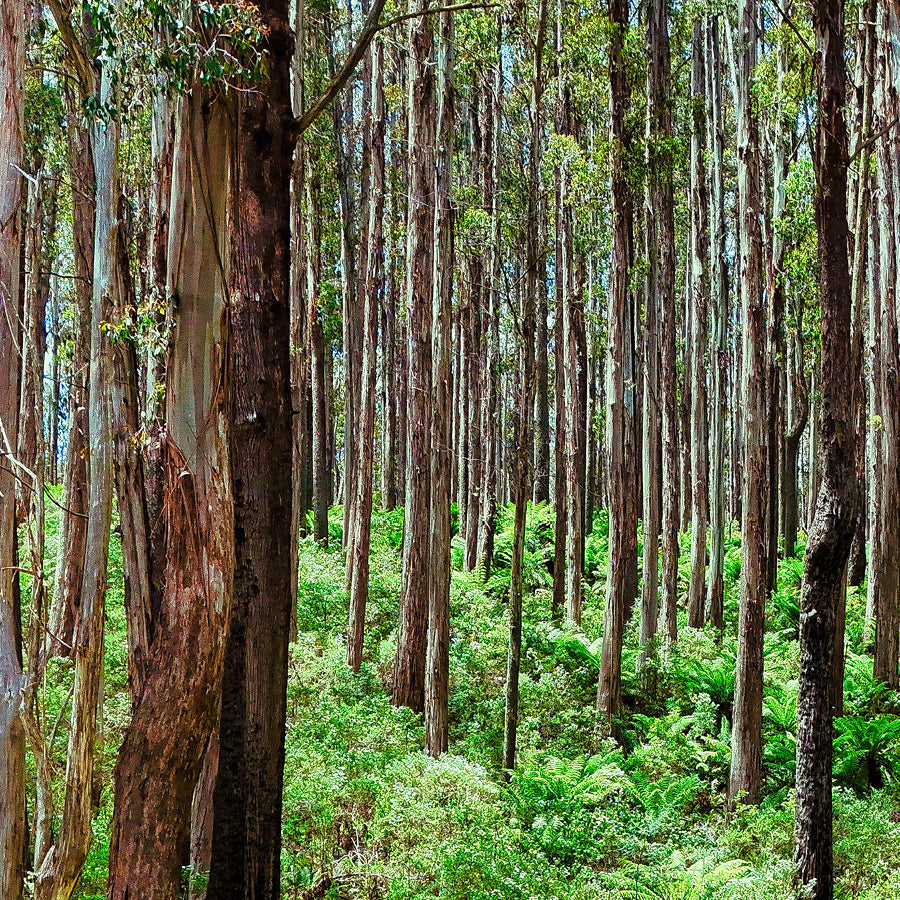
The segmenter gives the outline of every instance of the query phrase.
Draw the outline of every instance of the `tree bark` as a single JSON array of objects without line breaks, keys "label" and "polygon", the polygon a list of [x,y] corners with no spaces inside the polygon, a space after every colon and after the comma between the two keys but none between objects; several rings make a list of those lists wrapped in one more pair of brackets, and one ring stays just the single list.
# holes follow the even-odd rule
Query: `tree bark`
[{"label": "tree bark", "polygon": [[721,79],[722,71],[719,44],[719,18],[714,16],[707,19],[707,85],[710,227],[710,299],[712,323],[710,364],[713,388],[711,409],[710,472],[710,550],[706,618],[716,629],[722,629],[724,622],[724,551],[726,511],[725,426],[727,407],[727,341],[728,301],[727,265],[725,252],[726,224],[724,201],[723,154],[724,148],[723,113]]},{"label": "tree bark", "polygon": [[[410,205],[407,227],[407,275],[409,392],[407,476],[400,619],[394,675],[393,703],[420,712],[424,709],[425,672],[430,574],[429,550],[432,389],[432,315],[434,220],[433,208],[434,196],[433,159],[435,107],[433,24],[429,15],[410,19],[409,38],[409,173]],[[410,13],[425,9],[420,0],[410,0]]]},{"label": "tree bark", "polygon": [[691,550],[691,569],[688,604],[688,625],[697,628],[702,627],[705,621],[707,543],[709,503],[709,440],[707,380],[707,312],[708,280],[707,276],[708,250],[708,201],[704,162],[707,128],[706,117],[705,26],[699,18],[694,23],[692,57],[692,81],[693,113],[691,147],[691,256],[690,261],[693,322],[691,355],[692,359],[691,422],[691,483],[692,495]]},{"label": "tree bark", "polygon": [[362,385],[360,395],[360,442],[358,450],[356,492],[351,532],[347,542],[347,582],[349,594],[348,664],[355,671],[359,671],[362,659],[366,605],[368,596],[370,535],[373,495],[377,333],[377,321],[382,281],[382,260],[383,256],[382,223],[384,208],[385,168],[384,143],[385,133],[383,75],[383,47],[380,42],[370,50],[374,55],[372,66],[373,78],[371,121],[370,172],[372,196],[368,205],[370,220],[365,232],[370,245],[366,254],[365,290],[363,320],[363,349],[361,365]]},{"label": "tree bark", "polygon": [[290,182],[295,136],[291,128],[290,69],[294,40],[290,25],[288,0],[262,0],[258,7],[266,35],[263,46],[268,59],[267,78],[238,96],[235,113],[233,177],[229,186],[229,282],[231,339],[229,444],[234,518],[234,580],[222,685],[218,772],[213,798],[214,822],[208,893],[215,898],[280,898],[281,818],[291,598],[291,405],[289,344],[290,328]]},{"label": "tree bark", "polygon": [[[900,604],[897,599],[900,592],[900,349],[898,345],[898,304],[900,297],[898,274],[900,263],[900,180],[896,168],[900,163],[900,145],[894,128],[877,141],[879,198],[881,339],[879,351],[881,383],[880,409],[882,425],[881,496],[879,521],[875,523],[877,562],[873,572],[875,631],[874,675],[894,691],[900,684],[897,661],[900,656]],[[900,28],[896,10],[884,6],[878,18],[878,73],[876,79],[876,133],[894,121],[900,111],[900,102],[893,75],[897,70],[896,37]]]},{"label": "tree bark", "polygon": [[812,7],[816,46],[818,115],[814,159],[817,176],[816,211],[822,313],[821,386],[821,439],[822,485],[816,502],[816,514],[807,544],[801,598],[794,865],[798,882],[812,900],[829,900],[833,897],[832,800],[831,793],[833,712],[831,682],[836,656],[837,619],[845,588],[845,574],[854,527],[858,495],[856,471],[853,394],[857,388],[853,370],[851,315],[851,284],[848,263],[847,185],[848,141],[844,118],[845,91],[844,52],[844,5],[842,0],[818,0]]},{"label": "tree bark", "polygon": [[[169,246],[169,291],[179,299],[167,378],[165,469],[167,554],[164,596],[153,629],[147,677],[141,686],[114,771],[115,793],[107,893],[109,900],[125,900],[139,884],[144,898],[172,898],[178,895],[182,863],[187,854],[192,796],[216,713],[232,585],[234,533],[226,423],[226,336],[224,332],[227,221],[225,214],[231,147],[225,109],[196,90],[184,100],[178,127]],[[208,336],[198,345],[197,334]]]},{"label": "tree bark", "polygon": [[438,103],[437,110],[438,131],[435,176],[434,226],[435,240],[433,287],[433,368],[432,389],[431,526],[429,560],[431,581],[429,595],[425,687],[425,752],[436,757],[448,749],[449,649],[450,625],[450,529],[451,471],[450,421],[451,333],[454,260],[454,213],[451,203],[452,148],[454,123],[454,33],[452,12],[445,12],[441,14],[436,61]]},{"label": "tree bark", "polygon": [[0,6],[0,95],[5,113],[0,121],[0,360],[0,423],[4,427],[0,439],[0,624],[0,900],[18,900],[22,897],[26,847],[25,776],[25,734],[20,710],[23,687],[21,625],[18,603],[17,539],[15,513],[15,477],[12,461],[7,454],[15,451],[17,440],[20,330],[17,326],[20,271],[22,180],[17,170],[23,166],[22,136],[24,103],[23,83],[25,59],[24,4],[18,0],[4,0]]},{"label": "tree bark", "polygon": [[609,52],[612,194],[612,244],[608,314],[607,427],[610,514],[609,531],[609,556],[601,663],[597,700],[597,710],[610,719],[619,714],[621,703],[621,661],[626,613],[636,595],[636,460],[629,456],[629,435],[634,436],[634,393],[628,382],[632,375],[633,335],[629,283],[633,251],[633,209],[627,169],[631,139],[626,122],[631,99],[624,54],[624,45],[628,29],[628,4],[622,0],[610,0],[611,39]]},{"label": "tree bark", "polygon": [[740,223],[740,274],[744,332],[743,375],[741,394],[744,440],[743,465],[740,598],[732,752],[729,791],[730,802],[758,803],[760,791],[764,613],[769,574],[769,549],[767,417],[766,313],[763,295],[762,246],[760,215],[762,208],[758,116],[751,90],[751,78],[757,62],[757,27],[758,13],[756,0],[741,0],[739,7],[738,86],[739,99],[737,144]]}]

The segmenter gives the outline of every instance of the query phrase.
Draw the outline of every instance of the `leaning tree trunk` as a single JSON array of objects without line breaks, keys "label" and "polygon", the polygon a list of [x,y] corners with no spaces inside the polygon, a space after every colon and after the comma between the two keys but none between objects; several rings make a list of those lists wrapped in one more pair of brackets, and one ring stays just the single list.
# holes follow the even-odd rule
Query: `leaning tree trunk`
[{"label": "leaning tree trunk", "polygon": [[759,801],[761,774],[764,609],[768,585],[768,471],[766,395],[766,310],[763,296],[760,212],[762,208],[758,117],[750,83],[757,59],[756,49],[758,12],[756,0],[741,0],[739,10],[738,85],[738,179],[740,210],[740,272],[744,333],[743,376],[741,396],[744,435],[742,507],[740,604],[729,798],[732,803],[742,799],[753,804]]},{"label": "leaning tree trunk", "polygon": [[199,86],[184,102],[178,128],[173,183],[172,222],[169,235],[169,290],[179,298],[167,376],[165,470],[167,551],[164,595],[153,625],[146,679],[140,688],[114,771],[115,788],[107,895],[110,900],[126,900],[138,884],[146,900],[168,900],[178,895],[182,864],[187,854],[192,796],[216,713],[232,585],[234,535],[227,433],[227,336],[225,332],[226,203],[231,144],[224,105],[202,96]]},{"label": "leaning tree trunk", "polygon": [[[420,712],[424,709],[425,666],[430,575],[429,564],[432,379],[432,306],[434,219],[432,206],[434,162],[433,158],[435,110],[433,58],[434,46],[431,16],[416,16],[409,21],[409,170],[410,210],[407,233],[407,279],[409,370],[409,409],[407,475],[400,620],[394,675],[393,703]],[[410,12],[422,12],[421,0],[410,0]]]},{"label": "leaning tree trunk", "polygon": [[848,142],[844,118],[845,93],[843,0],[817,0],[812,9],[816,43],[818,114],[814,160],[817,177],[816,211],[821,301],[821,462],[822,480],[805,557],[801,599],[794,865],[804,895],[812,900],[829,900],[833,897],[832,800],[831,794],[833,719],[831,684],[837,651],[837,621],[858,503],[853,395],[858,383],[853,368],[851,317],[851,285],[848,264],[847,188]]}]

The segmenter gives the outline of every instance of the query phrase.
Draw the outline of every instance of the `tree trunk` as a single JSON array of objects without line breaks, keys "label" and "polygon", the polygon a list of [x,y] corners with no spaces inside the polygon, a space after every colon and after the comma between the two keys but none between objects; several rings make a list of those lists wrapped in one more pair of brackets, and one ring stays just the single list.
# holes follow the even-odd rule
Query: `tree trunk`
[{"label": "tree trunk", "polygon": [[328,513],[330,489],[330,475],[328,441],[329,424],[327,395],[329,391],[323,323],[323,312],[320,307],[319,292],[321,277],[320,227],[321,223],[319,181],[313,170],[314,162],[309,160],[308,176],[306,180],[307,192],[308,259],[307,278],[308,330],[310,346],[311,368],[313,475],[314,539],[320,546],[328,547]]},{"label": "tree trunk", "polygon": [[229,197],[231,228],[229,286],[231,339],[229,444],[234,516],[234,564],[233,595],[222,685],[218,772],[213,798],[214,822],[208,893],[215,898],[279,898],[280,894],[281,824],[289,635],[291,614],[291,460],[292,456],[290,362],[290,182],[295,135],[291,127],[290,68],[294,40],[290,25],[288,0],[263,0],[258,7],[266,35],[264,44],[269,62],[266,79],[237,97],[234,145],[235,162]]},{"label": "tree trunk", "polygon": [[707,129],[706,116],[705,27],[699,18],[694,24],[692,70],[693,118],[691,148],[691,254],[690,258],[693,320],[692,338],[691,445],[692,494],[691,555],[688,625],[697,628],[702,627],[705,621],[707,541],[709,498],[709,464],[708,455],[709,433],[707,413],[707,324],[708,202],[704,162]]},{"label": "tree trunk", "polygon": [[759,217],[762,206],[759,153],[758,117],[750,86],[757,59],[757,0],[741,0],[739,12],[739,98],[737,146],[740,211],[740,273],[744,330],[743,377],[741,395],[744,426],[740,600],[731,768],[729,784],[729,802],[743,801],[757,804],[760,795],[764,609],[768,585],[768,472],[766,386],[766,317],[762,279],[762,242]]},{"label": "tree trunk", "polygon": [[433,342],[431,495],[430,578],[425,686],[425,752],[436,757],[448,749],[450,555],[450,529],[451,471],[450,420],[451,334],[454,256],[454,215],[451,203],[451,177],[454,118],[453,56],[454,35],[452,11],[441,13],[436,63],[438,104],[437,113],[438,130],[435,175],[434,230],[436,239],[433,282]]},{"label": "tree trunk", "polygon": [[0,122],[0,280],[0,410],[0,456],[5,457],[0,468],[0,900],[18,900],[22,897],[26,848],[25,775],[25,737],[20,708],[23,687],[21,625],[18,601],[17,540],[15,513],[15,477],[9,453],[14,453],[17,441],[19,362],[18,308],[20,268],[22,181],[15,169],[22,167],[23,89],[25,58],[24,5],[16,0],[4,0],[0,6],[0,95],[5,113]]},{"label": "tree trunk", "polygon": [[856,389],[853,367],[851,319],[851,284],[848,263],[847,187],[848,141],[844,118],[845,91],[844,54],[844,5],[842,0],[817,0],[812,9],[816,43],[818,114],[814,160],[817,177],[816,211],[822,316],[821,321],[821,437],[822,481],[805,557],[801,599],[794,865],[799,883],[810,900],[829,900],[833,897],[832,800],[831,793],[833,716],[831,683],[836,654],[836,627],[856,513],[858,490],[856,472],[853,394]]},{"label": "tree trunk", "polygon": [[370,536],[373,494],[377,334],[377,321],[382,280],[382,223],[384,208],[385,167],[384,144],[383,47],[381,43],[369,51],[373,53],[372,123],[370,155],[372,197],[368,205],[370,218],[366,233],[370,245],[366,256],[365,289],[363,321],[362,389],[360,395],[360,440],[357,465],[356,493],[352,523],[353,530],[347,539],[347,582],[349,594],[348,665],[355,671],[359,671],[362,659],[366,605],[368,597]]},{"label": "tree trunk", "polygon": [[72,231],[75,279],[75,301],[71,371],[68,386],[68,428],[63,490],[65,512],[61,514],[53,598],[48,618],[48,628],[52,636],[49,652],[68,657],[72,646],[80,601],[87,527],[88,494],[87,413],[89,398],[90,333],[94,255],[94,171],[89,132],[77,124],[76,101],[72,96],[67,102],[69,121],[67,128],[67,144],[72,210]]},{"label": "tree trunk", "polygon": [[[149,662],[114,771],[115,801],[109,859],[108,900],[125,900],[139,884],[144,898],[166,900],[178,895],[182,864],[187,854],[192,796],[216,713],[232,585],[234,533],[226,422],[226,337],[224,327],[226,236],[225,208],[231,148],[225,110],[220,102],[212,102],[197,89],[184,102],[178,129],[169,248],[169,290],[179,297],[167,382],[165,468],[167,552],[164,596],[153,628]],[[206,334],[209,338],[198,345],[196,334]]]},{"label": "tree trunk", "polygon": [[[877,141],[878,164],[877,169],[880,206],[880,272],[881,340],[880,350],[882,445],[881,496],[879,521],[875,525],[878,549],[877,567],[873,570],[875,629],[874,675],[892,690],[898,689],[898,657],[900,653],[900,607],[897,602],[900,591],[900,349],[898,345],[898,304],[900,297],[898,278],[900,227],[900,177],[896,170],[900,162],[900,145],[894,128]],[[883,7],[879,17],[878,63],[875,129],[877,133],[895,120],[900,112],[900,103],[893,75],[897,70],[896,38],[900,25],[894,8]]]},{"label": "tree trunk", "polygon": [[728,294],[727,267],[725,251],[726,225],[724,202],[723,154],[724,139],[721,77],[722,71],[719,46],[719,18],[715,15],[707,20],[707,87],[710,227],[710,295],[712,326],[712,345],[710,359],[712,386],[710,460],[710,550],[706,618],[718,630],[724,626],[724,550],[726,509],[725,426],[727,407],[727,348]]},{"label": "tree trunk", "polygon": [[[408,455],[400,619],[394,675],[393,703],[420,712],[424,709],[425,670],[430,576],[429,565],[432,385],[432,300],[434,232],[433,193],[435,96],[434,92],[433,25],[430,15],[410,19],[409,38],[409,173],[410,207],[407,229],[407,285],[409,368]],[[410,0],[410,13],[425,9],[419,0]]]},{"label": "tree trunk", "polygon": [[635,458],[629,458],[629,433],[633,434],[633,388],[628,385],[633,347],[629,285],[633,249],[632,200],[626,167],[631,144],[626,119],[631,100],[623,48],[628,28],[628,4],[623,0],[610,0],[609,10],[612,27],[609,53],[612,195],[612,242],[608,315],[607,430],[610,512],[609,529],[609,556],[601,663],[597,699],[597,709],[610,720],[619,714],[621,703],[621,661],[626,612],[635,596],[632,572],[636,569],[636,514]]}]

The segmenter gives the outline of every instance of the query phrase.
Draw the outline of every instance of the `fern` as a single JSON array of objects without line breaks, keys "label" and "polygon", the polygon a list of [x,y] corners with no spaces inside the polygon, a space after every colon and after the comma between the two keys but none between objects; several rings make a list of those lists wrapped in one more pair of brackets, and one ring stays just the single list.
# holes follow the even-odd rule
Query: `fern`
[{"label": "fern", "polygon": [[884,787],[885,775],[892,778],[900,768],[900,719],[885,714],[871,720],[860,716],[846,716],[836,719],[835,724],[838,735],[834,744],[834,775],[837,780],[851,787],[859,793]]}]

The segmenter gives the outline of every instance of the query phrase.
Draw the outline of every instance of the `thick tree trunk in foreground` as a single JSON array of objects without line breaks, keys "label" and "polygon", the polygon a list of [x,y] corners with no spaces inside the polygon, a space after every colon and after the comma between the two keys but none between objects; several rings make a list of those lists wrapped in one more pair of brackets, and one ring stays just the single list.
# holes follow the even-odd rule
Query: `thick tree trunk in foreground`
[{"label": "thick tree trunk in foreground", "polygon": [[821,431],[822,484],[817,500],[815,520],[808,538],[801,595],[800,643],[794,864],[798,881],[811,900],[829,900],[833,897],[832,800],[831,792],[833,719],[832,672],[836,659],[837,619],[845,588],[845,573],[854,528],[858,496],[855,456],[853,393],[857,383],[853,369],[851,321],[851,288],[848,264],[847,186],[848,142],[844,118],[845,89],[843,0],[818,0],[812,8],[817,50],[818,116],[814,162],[817,174],[816,212],[822,312],[821,385],[822,394]]},{"label": "thick tree trunk in foreground", "polygon": [[295,137],[291,128],[290,67],[293,45],[288,0],[263,0],[258,7],[266,29],[267,79],[242,95],[236,105],[234,177],[230,185],[230,270],[231,378],[230,465],[234,511],[234,581],[222,686],[218,773],[213,798],[214,821],[208,896],[218,898],[271,898],[280,897],[281,822],[289,635],[291,614],[291,461],[292,455],[289,341],[290,329],[290,180]]},{"label": "thick tree trunk in foreground", "polygon": [[740,213],[740,272],[744,333],[743,378],[741,394],[744,429],[740,601],[731,767],[729,785],[729,801],[759,802],[761,776],[764,609],[768,591],[769,563],[768,468],[766,390],[766,313],[763,295],[762,240],[759,215],[762,208],[758,116],[751,90],[751,79],[757,60],[756,48],[758,11],[756,0],[741,0],[739,11],[738,80],[739,105],[737,142]]},{"label": "thick tree trunk in foreground", "polygon": [[0,10],[0,96],[5,114],[0,119],[0,423],[4,427],[0,435],[0,900],[18,900],[22,895],[25,862],[25,738],[20,708],[23,685],[20,616],[18,609],[18,584],[15,513],[15,478],[13,465],[6,452],[15,452],[17,440],[19,361],[19,336],[13,331],[18,320],[21,226],[22,180],[17,171],[22,165],[23,83],[25,60],[24,5],[16,0],[3,0]]},{"label": "thick tree trunk in foreground", "polygon": [[[225,290],[222,261],[227,259],[225,206],[231,142],[224,108],[216,101],[205,106],[198,90],[183,101],[173,177],[172,225],[169,237],[169,288],[179,299],[167,380],[167,438],[164,450],[168,539],[164,596],[153,627],[148,668],[114,771],[115,803],[110,850],[108,900],[126,900],[140,884],[142,898],[168,900],[178,895],[182,864],[187,852],[192,796],[216,713],[232,584],[234,533],[226,422],[224,306]],[[197,334],[207,335],[199,344]]]},{"label": "thick tree trunk in foreground", "polygon": [[[425,666],[430,577],[429,560],[431,452],[432,370],[432,305],[434,225],[434,161],[433,156],[435,110],[433,58],[434,46],[432,16],[421,16],[410,19],[409,40],[409,172],[410,208],[407,231],[407,271],[409,379],[408,453],[400,619],[394,675],[393,703],[420,712],[424,709]],[[411,0],[410,12],[424,8],[418,0]]]}]

